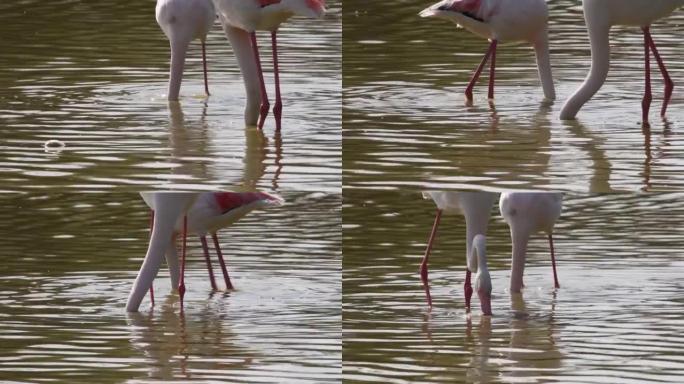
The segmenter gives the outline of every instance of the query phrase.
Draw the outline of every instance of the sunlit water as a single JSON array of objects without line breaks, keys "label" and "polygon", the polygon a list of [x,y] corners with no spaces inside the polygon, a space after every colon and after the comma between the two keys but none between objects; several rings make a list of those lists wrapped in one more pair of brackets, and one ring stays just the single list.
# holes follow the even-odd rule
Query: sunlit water
[{"label": "sunlit water", "polygon": [[[124,309],[127,296],[146,250],[148,234],[148,210],[137,194],[56,194],[0,197],[0,248],[2,252],[0,315],[0,377],[2,381],[119,382],[137,380],[195,379],[228,382],[339,382],[341,374],[341,310],[340,195],[285,193],[285,206],[254,212],[219,235],[236,291],[212,293],[200,245],[196,238],[190,239],[186,283],[185,316],[180,316],[177,295],[171,294],[168,273],[164,265],[155,283],[156,306],[150,307],[149,297],[144,300],[139,314],[127,314]],[[219,288],[223,282],[214,259]]]},{"label": "sunlit water", "polygon": [[521,296],[511,297],[508,291],[510,272],[510,236],[495,206],[486,243],[493,288],[492,318],[481,317],[477,295],[473,296],[474,313],[468,317],[464,309],[463,286],[465,275],[465,226],[461,216],[444,216],[431,259],[429,279],[435,308],[428,312],[418,270],[434,217],[434,204],[416,193],[350,192],[345,197],[343,246],[344,250],[343,347],[345,381],[397,383],[434,382],[518,382],[535,383],[558,382],[680,382],[684,371],[682,328],[684,324],[684,257],[683,250],[684,194],[565,196],[563,213],[556,226],[554,240],[561,289],[554,290],[548,243],[543,235],[532,237],[525,272],[525,288]]},{"label": "sunlit water", "polygon": [[[526,44],[500,44],[497,56],[497,81],[494,107],[487,102],[486,72],[475,91],[473,106],[466,106],[463,92],[471,75],[487,48],[486,41],[443,20],[421,18],[416,14],[431,3],[397,0],[390,7],[383,3],[347,0],[344,5],[344,186],[359,188],[394,189],[404,187],[459,188],[493,188],[530,187],[576,191],[655,190],[679,188],[684,184],[684,111],[684,90],[676,86],[666,122],[659,117],[663,86],[657,66],[653,67],[654,102],[652,107],[650,133],[641,129],[641,100],[644,88],[643,59],[643,37],[639,28],[615,27],[612,34],[612,66],[609,78],[599,93],[583,108],[575,122],[561,122],[558,117],[563,102],[577,88],[588,72],[590,61],[589,45],[579,0],[549,1],[551,57],[558,98],[554,105],[543,105],[533,50]],[[684,63],[681,59],[684,13],[678,10],[674,16],[653,25],[652,32],[676,84],[684,80]]]},{"label": "sunlit water", "polygon": [[[151,185],[192,189],[221,188],[236,186],[313,191],[339,191],[341,178],[341,1],[329,1],[330,12],[322,21],[295,17],[281,28],[279,49],[284,109],[282,135],[276,135],[271,114],[262,133],[244,125],[244,88],[237,63],[218,21],[208,36],[208,61],[211,98],[205,99],[199,41],[190,45],[181,95],[181,108],[169,107],[165,98],[168,76],[169,44],[155,21],[153,0],[128,3],[65,1],[25,1],[3,0],[0,4],[0,174],[3,190],[33,190],[53,186],[82,190],[141,189]],[[274,97],[270,35],[259,33],[268,91]],[[61,151],[45,151],[43,145],[49,140],[59,140],[66,145]]]}]

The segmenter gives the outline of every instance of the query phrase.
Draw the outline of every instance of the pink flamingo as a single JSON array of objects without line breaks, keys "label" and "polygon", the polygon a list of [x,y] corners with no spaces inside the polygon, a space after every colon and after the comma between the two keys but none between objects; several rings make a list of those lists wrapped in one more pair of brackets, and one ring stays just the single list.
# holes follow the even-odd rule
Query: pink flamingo
[{"label": "pink flamingo", "polygon": [[423,10],[419,15],[423,17],[438,17],[452,21],[471,32],[490,41],[490,46],[467,86],[465,93],[466,97],[469,102],[473,100],[473,89],[485,65],[491,58],[490,67],[488,99],[492,100],[494,96],[496,57],[497,46],[500,41],[524,41],[532,44],[536,52],[538,71],[546,100],[555,100],[555,92],[550,61],[547,27],[548,15],[548,9],[545,0],[443,0]]},{"label": "pink flamingo", "polygon": [[423,193],[424,198],[433,200],[438,207],[433,227],[420,269],[420,273],[429,307],[433,307],[428,282],[428,261],[441,219],[442,213],[455,214],[461,214],[465,217],[466,225],[466,261],[467,265],[464,289],[466,308],[470,311],[470,303],[473,290],[471,283],[471,272],[476,272],[476,287],[481,304],[482,311],[486,315],[491,315],[491,284],[487,267],[485,248],[486,244],[485,239],[492,207],[496,198],[496,194],[485,192],[428,191]]},{"label": "pink flamingo", "polygon": [[215,2],[222,25],[237,57],[243,77],[247,94],[247,105],[245,113],[245,117],[247,125],[255,125],[258,116],[258,128],[262,129],[270,108],[270,104],[267,95],[256,36],[256,30],[271,32],[276,97],[273,111],[276,122],[276,130],[280,130],[281,126],[282,106],[280,88],[277,46],[277,31],[280,25],[292,16],[297,15],[315,18],[322,18],[326,11],[324,0],[215,0]]},{"label": "pink flamingo", "polygon": [[583,0],[584,15],[589,35],[591,46],[591,68],[587,77],[583,83],[566,102],[561,111],[560,118],[564,120],[574,119],[579,111],[593,96],[602,86],[608,75],[610,64],[610,48],[609,35],[612,25],[619,25],[640,26],[644,36],[645,66],[645,91],[642,103],[642,118],[644,123],[648,123],[648,116],[652,100],[650,66],[650,54],[653,53],[665,82],[665,90],[664,101],[661,111],[661,116],[665,116],[674,86],[663,61],[659,54],[654,41],[650,33],[650,26],[654,21],[668,16],[676,9],[684,4],[684,0]]},{"label": "pink flamingo", "polygon": [[171,61],[168,92],[168,101],[178,101],[187,49],[192,39],[199,38],[201,42],[204,74],[205,93],[209,95],[207,72],[205,42],[207,34],[213,25],[216,17],[215,9],[212,0],[158,0],[156,6],[156,20],[162,30],[169,40],[171,52]]}]

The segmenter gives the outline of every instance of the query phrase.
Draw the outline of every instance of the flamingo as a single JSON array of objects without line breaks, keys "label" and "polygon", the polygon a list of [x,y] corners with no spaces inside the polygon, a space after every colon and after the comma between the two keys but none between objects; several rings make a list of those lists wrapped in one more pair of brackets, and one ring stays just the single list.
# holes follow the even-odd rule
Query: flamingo
[{"label": "flamingo", "polygon": [[156,18],[157,22],[170,42],[171,60],[168,94],[168,101],[177,101],[179,94],[187,49],[192,40],[199,38],[201,42],[203,62],[205,91],[208,97],[209,93],[208,85],[205,42],[207,34],[213,25],[216,17],[213,0],[158,0],[156,6]]},{"label": "flamingo", "polygon": [[[267,95],[256,36],[256,31],[269,31],[271,35],[275,84],[275,103],[273,111],[276,122],[276,130],[279,131],[281,127],[282,105],[280,89],[279,71],[277,47],[277,31],[280,25],[294,15],[316,18],[322,18],[326,12],[324,0],[215,0],[215,4],[218,11],[220,21],[237,57],[242,73],[247,95],[247,104],[245,114],[246,123],[253,126],[257,121],[258,115],[258,128],[262,129],[270,108],[270,104]],[[260,104],[257,108],[257,100]]]},{"label": "flamingo", "polygon": [[[284,202],[282,198],[262,192],[205,192],[197,195],[192,206],[187,210],[184,221],[178,218],[169,239],[171,245],[167,248],[166,257],[170,272],[173,287],[177,287],[181,298],[181,310],[185,291],[184,276],[185,256],[183,252],[181,268],[178,268],[178,259],[173,239],[177,235],[181,233],[196,233],[200,238],[210,279],[212,289],[217,290],[213,269],[210,258],[206,235],[211,234],[226,286],[229,290],[233,288],[220,246],[217,231],[231,225],[253,210],[271,206],[281,206]],[[142,194],[143,199],[152,210],[152,217],[156,219],[157,206],[151,194]],[[150,282],[151,301],[154,301],[154,291]]]},{"label": "flamingo", "polygon": [[545,0],[443,0],[425,9],[418,14],[422,17],[437,17],[452,21],[471,32],[490,41],[489,48],[466,88],[465,95],[470,103],[473,98],[473,89],[485,65],[491,57],[488,99],[494,99],[494,92],[496,57],[496,52],[499,41],[522,41],[530,43],[535,50],[539,75],[546,100],[555,100],[555,92],[550,61],[547,26],[548,16],[548,9]]},{"label": "flamingo", "polygon": [[[126,308],[126,312],[137,312],[143,298],[150,287],[160,268],[162,257],[167,254],[167,260],[172,278],[179,275],[177,258],[170,258],[166,252],[170,245],[176,223],[180,218],[184,217],[198,196],[198,193],[168,192],[141,193],[150,201],[150,205],[154,208],[155,214],[152,220],[152,229],[148,249],[144,261],[128,296]],[[183,243],[183,260],[185,257],[185,235],[187,227],[187,220],[183,220],[184,224]],[[182,302],[184,286],[180,283],[179,288]]]},{"label": "flamingo", "polygon": [[[466,279],[464,285],[464,292],[466,307],[469,311],[473,289],[471,285],[471,272],[481,271],[481,279],[485,280],[489,276],[486,263],[484,235],[486,234],[492,207],[497,194],[485,192],[425,191],[422,196],[426,199],[432,199],[438,206],[435,219],[423,260],[420,267],[420,273],[428,304],[431,309],[432,303],[428,281],[428,261],[441,219],[442,213],[453,214],[461,214],[465,217],[466,225]],[[489,283],[489,295],[482,295],[478,292],[483,313],[491,314],[490,298],[491,294],[491,283]],[[475,242],[476,235],[482,235],[482,240]],[[482,281],[481,286],[486,290],[486,282]],[[479,281],[476,277],[476,289]]]},{"label": "flamingo", "polygon": [[650,54],[652,53],[657,62],[665,83],[664,101],[661,110],[661,116],[665,116],[674,88],[674,84],[669,75],[650,32],[650,26],[654,21],[668,16],[676,9],[684,4],[684,0],[583,0],[584,15],[589,35],[591,47],[591,66],[588,76],[582,84],[566,102],[561,111],[560,118],[564,120],[574,119],[579,111],[593,96],[602,86],[608,75],[610,64],[610,52],[609,35],[611,27],[615,25],[640,26],[644,36],[645,66],[645,92],[642,101],[642,118],[644,123],[648,123],[648,116],[652,99],[650,67]]},{"label": "flamingo", "polygon": [[562,208],[562,194],[550,192],[507,192],[501,194],[499,203],[500,213],[510,228],[512,244],[512,258],[510,288],[511,293],[519,293],[523,285],[524,266],[528,242],[531,235],[541,231],[546,233],[548,238],[553,268],[554,284],[556,288],[560,287],[557,276],[553,240],[553,230],[555,223],[560,216]]}]

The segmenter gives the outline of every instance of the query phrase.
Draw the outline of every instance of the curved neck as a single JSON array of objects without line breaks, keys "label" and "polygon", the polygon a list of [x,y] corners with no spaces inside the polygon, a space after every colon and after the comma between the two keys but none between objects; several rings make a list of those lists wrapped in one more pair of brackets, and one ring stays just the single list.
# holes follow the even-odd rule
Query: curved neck
[{"label": "curved neck", "polygon": [[523,278],[527,247],[528,246],[529,234],[527,231],[515,230],[513,226],[511,228],[512,250],[511,270],[510,291],[512,293],[519,293],[523,286]]},{"label": "curved neck", "polygon": [[465,217],[466,225],[466,260],[468,269],[474,272],[477,270],[477,266],[472,265],[473,258],[471,256],[475,249],[474,239],[478,234],[485,235],[488,227],[489,215],[484,216],[472,213],[466,213]]},{"label": "curved neck", "polygon": [[607,77],[610,65],[610,49],[609,36],[610,26],[606,23],[601,23],[600,25],[592,24],[587,19],[591,46],[591,66],[589,74],[583,83],[571,97],[567,101],[561,111],[560,118],[564,120],[574,119],[577,113],[587,101],[591,99],[596,92],[601,88]]},{"label": "curved neck", "polygon": [[551,66],[549,49],[548,34],[545,29],[542,35],[534,45],[538,69],[539,76],[542,86],[545,98],[548,100],[555,100],[556,96]]},{"label": "curved neck", "polygon": [[229,26],[224,21],[222,23],[225,33],[230,42],[239,65],[243,79],[247,98],[245,110],[245,123],[248,125],[256,125],[259,115],[259,109],[261,101],[259,76],[256,62],[252,48],[249,33],[241,29]]},{"label": "curved neck", "polygon": [[170,40],[171,56],[171,60],[168,90],[168,95],[167,97],[169,101],[178,101],[183,74],[186,55],[189,42],[181,41],[171,38]]}]

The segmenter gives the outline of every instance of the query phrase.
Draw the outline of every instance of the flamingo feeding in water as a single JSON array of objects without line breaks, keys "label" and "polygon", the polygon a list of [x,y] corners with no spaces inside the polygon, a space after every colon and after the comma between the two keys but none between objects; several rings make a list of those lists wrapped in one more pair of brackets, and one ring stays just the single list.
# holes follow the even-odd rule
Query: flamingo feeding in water
[{"label": "flamingo feeding in water", "polygon": [[168,90],[168,101],[178,101],[187,49],[191,41],[197,38],[201,40],[204,75],[205,93],[209,95],[205,44],[206,36],[213,25],[216,17],[213,0],[158,0],[156,6],[156,20],[164,33],[169,40],[171,53],[171,60]]},{"label": "flamingo feeding in water", "polygon": [[524,268],[528,242],[531,235],[541,231],[545,232],[548,237],[551,254],[555,287],[559,288],[558,279],[556,269],[554,248],[552,235],[555,223],[560,216],[562,208],[562,194],[545,192],[508,192],[501,194],[499,205],[501,215],[510,227],[512,246],[512,256],[510,289],[511,293],[519,293],[524,285],[523,280]]},{"label": "flamingo feeding in water", "polygon": [[[269,206],[283,205],[283,201],[280,197],[260,192],[247,193],[227,192],[204,192],[196,195],[191,206],[185,210],[185,217],[176,216],[170,231],[166,227],[163,237],[167,240],[166,257],[170,271],[172,286],[177,287],[181,298],[181,311],[185,289],[184,279],[185,261],[185,236],[187,232],[195,233],[200,237],[210,278],[211,285],[213,290],[217,289],[209,254],[206,235],[211,233],[227,289],[233,288],[220,247],[217,231],[234,223],[253,210]],[[142,194],[143,198],[153,212],[153,220],[152,233],[154,237],[160,209],[162,214],[166,208],[156,200],[156,194]],[[179,270],[174,239],[179,232],[183,234],[183,249],[181,265]],[[150,290],[152,300],[154,300],[154,295],[152,287],[152,279],[147,278],[145,282]],[[134,288],[139,286],[138,290],[143,290],[146,284],[136,281]],[[134,297],[140,296],[140,301],[147,290],[146,289],[140,294],[137,290]],[[140,303],[138,300],[136,310]]]},{"label": "flamingo feeding in water", "polygon": [[[484,192],[427,191],[422,194],[424,198],[433,200],[437,206],[437,210],[434,224],[420,269],[420,273],[429,307],[433,307],[428,282],[428,264],[429,258],[441,219],[442,213],[453,214],[461,214],[465,217],[466,225],[466,279],[464,285],[464,292],[466,308],[470,310],[470,302],[473,291],[471,284],[471,272],[476,272],[476,287],[481,304],[482,311],[486,315],[491,315],[491,284],[487,267],[485,249],[485,237],[492,208],[497,194]],[[475,241],[479,234],[480,239]]]},{"label": "flamingo feeding in water", "polygon": [[650,56],[652,52],[665,82],[664,101],[661,110],[661,116],[665,116],[674,86],[663,61],[659,54],[650,32],[650,25],[655,21],[669,15],[676,9],[684,4],[684,0],[583,0],[584,15],[589,35],[591,46],[591,67],[588,75],[583,83],[567,101],[561,111],[560,118],[564,120],[574,119],[579,111],[593,96],[602,86],[608,75],[610,64],[610,48],[609,35],[612,25],[640,26],[643,32],[644,38],[645,64],[645,92],[642,101],[642,118],[644,123],[648,123],[648,116],[652,99],[650,65]]},{"label": "flamingo feeding in water", "polygon": [[470,103],[473,98],[473,89],[485,65],[490,61],[489,89],[488,96],[490,100],[494,98],[495,68],[496,64],[496,51],[499,42],[516,41],[530,42],[534,47],[537,59],[538,70],[544,93],[546,99],[551,100],[555,99],[555,92],[550,61],[547,26],[548,16],[548,9],[545,0],[444,0],[425,9],[418,14],[422,17],[437,17],[450,20],[471,32],[490,41],[490,46],[467,86],[465,93],[467,99]]},{"label": "flamingo feeding in water", "polygon": [[322,18],[326,11],[324,0],[215,0],[216,5],[221,23],[235,53],[241,69],[247,95],[247,105],[245,113],[246,124],[253,125],[257,122],[258,115],[258,128],[262,129],[270,108],[270,104],[267,95],[256,36],[256,31],[269,31],[271,35],[274,71],[275,89],[275,104],[273,110],[276,122],[276,130],[280,130],[281,126],[282,107],[277,46],[277,32],[280,25],[294,15],[316,18]]}]

